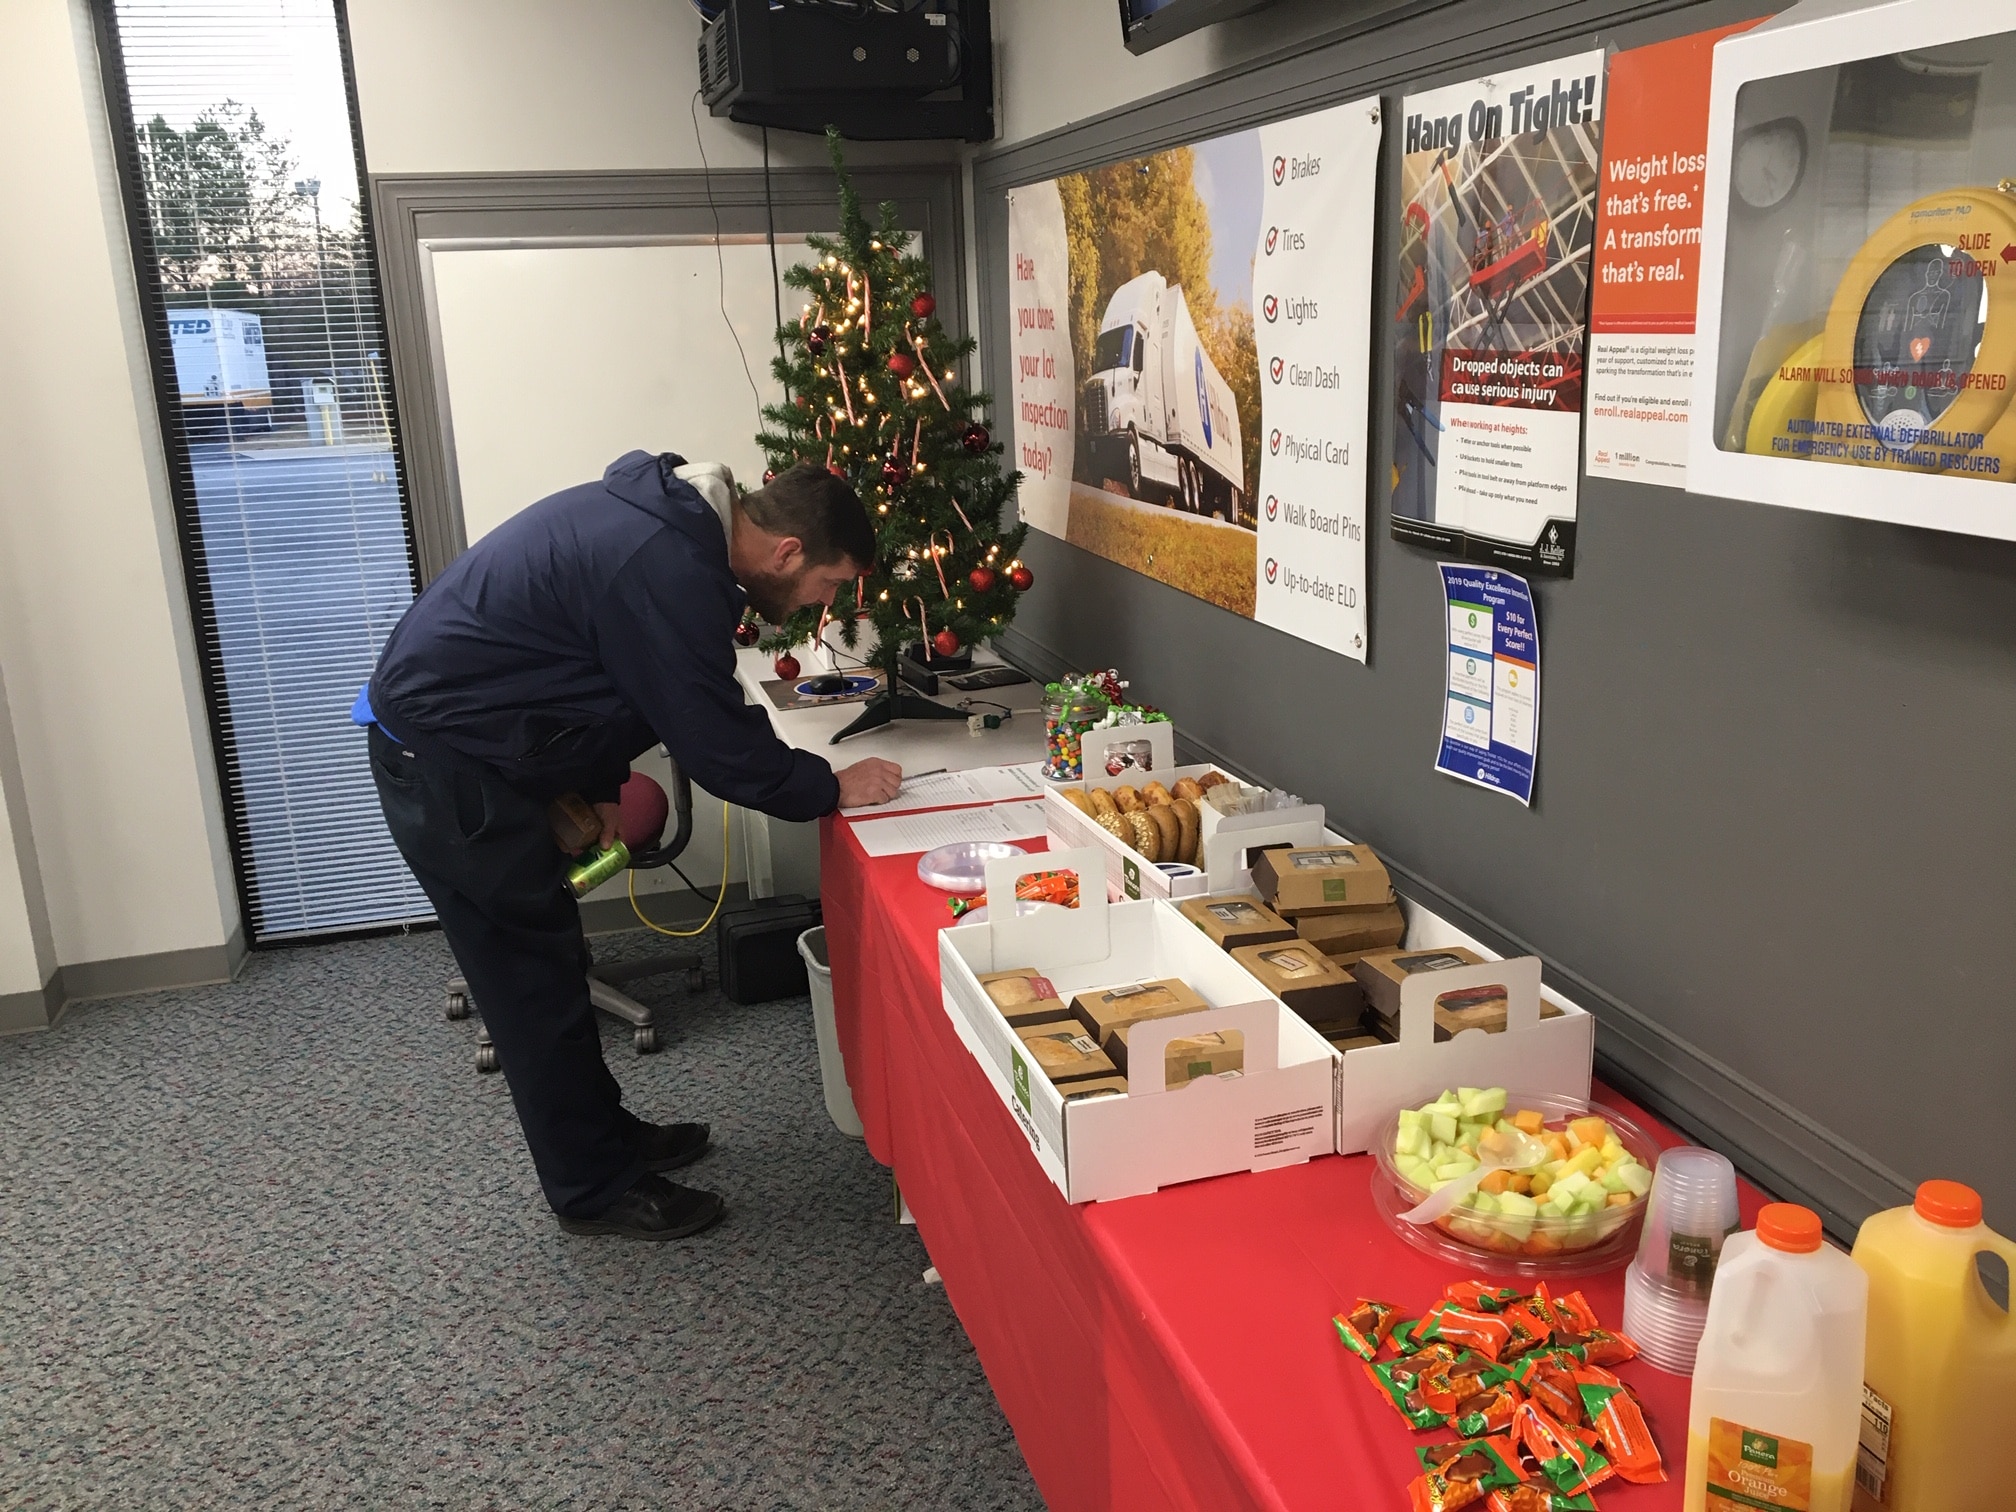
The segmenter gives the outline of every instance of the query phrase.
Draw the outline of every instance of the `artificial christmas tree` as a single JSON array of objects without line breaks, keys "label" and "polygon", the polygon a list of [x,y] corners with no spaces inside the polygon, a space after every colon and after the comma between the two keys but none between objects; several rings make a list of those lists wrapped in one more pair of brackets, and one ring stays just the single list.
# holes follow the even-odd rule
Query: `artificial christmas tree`
[{"label": "artificial christmas tree", "polygon": [[[764,408],[765,429],[758,435],[773,472],[804,462],[822,464],[851,482],[876,524],[878,559],[870,572],[837,595],[830,612],[850,650],[859,643],[863,620],[872,625],[886,686],[838,738],[900,718],[964,718],[963,714],[903,691],[899,659],[909,645],[949,658],[1000,633],[1013,617],[1017,595],[1034,581],[1017,556],[1026,527],[1000,521],[1021,475],[1002,471],[1001,452],[981,418],[989,399],[960,385],[957,366],[975,343],[950,337],[937,320],[928,263],[912,254],[892,204],[881,205],[879,226],[870,228],[844,164],[840,138],[829,131],[829,143],[839,187],[842,228],[837,236],[807,238],[819,260],[786,271],[784,283],[806,296],[798,321],[781,327],[773,370],[785,387],[786,402]],[[803,610],[761,641],[765,649],[780,653],[820,633],[823,616]]]}]

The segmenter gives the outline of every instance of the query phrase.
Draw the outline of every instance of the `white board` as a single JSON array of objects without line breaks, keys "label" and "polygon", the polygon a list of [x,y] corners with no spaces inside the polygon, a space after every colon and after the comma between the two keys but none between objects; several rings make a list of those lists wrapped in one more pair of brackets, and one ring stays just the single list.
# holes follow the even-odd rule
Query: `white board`
[{"label": "white board", "polygon": [[[472,542],[525,505],[558,490],[599,477],[608,463],[629,450],[675,451],[694,461],[724,461],[747,487],[758,484],[766,463],[754,439],[760,423],[756,393],[768,404],[783,398],[768,366],[775,353],[770,251],[763,238],[742,238],[714,242],[464,247],[439,242],[430,247],[434,312],[466,538]],[[812,258],[802,239],[779,239],[779,270]],[[783,308],[794,313],[803,300],[786,289]],[[756,386],[745,376],[737,336]]]}]

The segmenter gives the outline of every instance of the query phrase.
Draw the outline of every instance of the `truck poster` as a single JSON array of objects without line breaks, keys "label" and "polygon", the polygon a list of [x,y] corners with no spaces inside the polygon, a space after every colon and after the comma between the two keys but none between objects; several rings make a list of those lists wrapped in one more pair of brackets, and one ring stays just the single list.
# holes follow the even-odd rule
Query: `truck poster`
[{"label": "truck poster", "polygon": [[1755,23],[1743,22],[1616,54],[1611,58],[1606,86],[1605,155],[1591,298],[1587,375],[1586,474],[1679,488],[1685,486],[1710,88],[1714,43]]},{"label": "truck poster", "polygon": [[1584,347],[1603,115],[1604,53],[1595,51],[1403,98],[1399,275],[1392,329],[1395,371],[1391,533],[1397,539],[1472,561],[1550,576],[1572,576],[1579,483]]},{"label": "truck poster", "polygon": [[1368,657],[1365,554],[1373,222],[1381,125],[1380,102],[1366,100],[1012,190],[1009,201],[1014,446],[1023,518],[1034,527],[1222,607],[1362,662]]}]

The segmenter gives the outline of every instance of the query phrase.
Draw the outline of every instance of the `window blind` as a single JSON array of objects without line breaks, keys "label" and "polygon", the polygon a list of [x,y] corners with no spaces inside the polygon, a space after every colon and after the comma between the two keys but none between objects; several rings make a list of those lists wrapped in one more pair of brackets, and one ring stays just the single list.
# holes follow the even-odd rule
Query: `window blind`
[{"label": "window blind", "polygon": [[349,706],[415,591],[414,557],[392,399],[383,310],[361,170],[353,91],[339,0],[97,0],[99,37],[142,297],[242,901],[253,940],[266,942],[426,919],[431,909],[390,840],[379,812],[362,732],[349,723]]}]

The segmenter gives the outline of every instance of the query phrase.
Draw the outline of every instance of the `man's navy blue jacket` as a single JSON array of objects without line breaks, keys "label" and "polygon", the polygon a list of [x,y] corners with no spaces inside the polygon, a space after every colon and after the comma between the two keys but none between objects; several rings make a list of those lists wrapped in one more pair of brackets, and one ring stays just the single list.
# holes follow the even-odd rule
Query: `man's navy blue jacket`
[{"label": "man's navy blue jacket", "polygon": [[735,676],[732,637],[746,601],[731,572],[723,523],[697,491],[672,473],[682,459],[637,451],[612,463],[600,481],[560,492],[523,510],[479,540],[425,589],[392,632],[369,687],[370,707],[386,729],[415,750],[475,760],[541,800],[573,790],[591,801],[613,801],[634,757],[661,741],[694,783],[720,798],[788,820],[809,820],[837,807],[838,783],[826,761],[781,743],[762,710],[746,703]]}]

